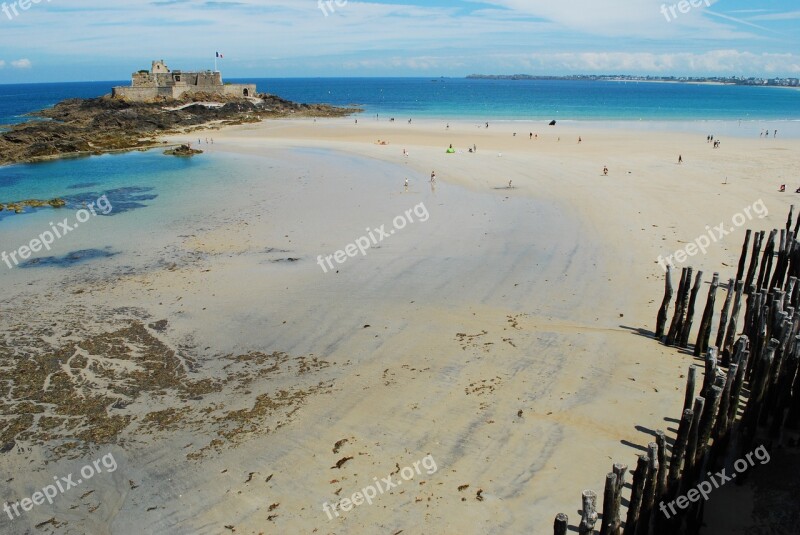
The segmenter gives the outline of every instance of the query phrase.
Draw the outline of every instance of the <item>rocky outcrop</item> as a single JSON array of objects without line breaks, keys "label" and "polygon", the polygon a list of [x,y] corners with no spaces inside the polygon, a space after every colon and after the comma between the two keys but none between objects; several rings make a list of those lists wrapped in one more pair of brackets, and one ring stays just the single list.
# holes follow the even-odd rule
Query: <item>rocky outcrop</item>
[{"label": "rocky outcrop", "polygon": [[[257,98],[246,99],[205,94],[196,94],[186,99],[143,103],[128,102],[108,96],[90,99],[70,99],[31,115],[44,119],[13,125],[10,130],[0,134],[0,165],[78,155],[97,154],[108,152],[152,147],[157,145],[159,136],[189,131],[213,124],[219,126],[257,122],[269,118],[288,117],[334,117],[348,115],[362,110],[332,107],[327,105],[294,103],[273,95],[261,95]],[[171,110],[166,108],[198,103],[181,109]],[[201,105],[208,102],[223,104],[216,107]]]},{"label": "rocky outcrop", "polygon": [[170,155],[184,157],[189,157],[193,156],[197,154],[201,154],[204,152],[202,150],[192,149],[188,144],[184,144],[171,149],[164,151],[164,155]]},{"label": "rocky outcrop", "polygon": [[6,210],[7,211],[11,211],[17,213],[22,213],[25,211],[25,207],[38,208],[49,206],[55,208],[61,208],[65,206],[67,202],[62,199],[53,199],[48,201],[35,199],[26,200],[15,202],[5,203],[0,203],[0,211]]}]

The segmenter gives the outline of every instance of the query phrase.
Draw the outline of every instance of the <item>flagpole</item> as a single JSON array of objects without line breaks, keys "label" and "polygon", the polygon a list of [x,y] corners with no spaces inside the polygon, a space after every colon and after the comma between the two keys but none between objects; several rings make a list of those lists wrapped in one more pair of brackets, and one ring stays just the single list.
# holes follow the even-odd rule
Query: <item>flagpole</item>
[{"label": "flagpole", "polygon": [[217,67],[217,55],[215,52],[215,59],[214,72],[218,72]]}]

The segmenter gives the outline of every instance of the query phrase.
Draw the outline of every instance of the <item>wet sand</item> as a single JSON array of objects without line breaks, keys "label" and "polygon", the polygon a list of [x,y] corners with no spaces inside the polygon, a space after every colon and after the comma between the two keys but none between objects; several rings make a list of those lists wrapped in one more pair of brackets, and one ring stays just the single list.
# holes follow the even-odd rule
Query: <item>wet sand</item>
[{"label": "wet sand", "polygon": [[[14,534],[52,518],[67,524],[43,526],[43,533],[155,533],[533,533],[548,532],[555,514],[564,511],[576,525],[582,489],[600,487],[613,461],[632,465],[655,429],[670,427],[682,404],[684,376],[692,358],[657,345],[651,338],[664,281],[656,256],[670,254],[761,198],[770,215],[751,220],[686,264],[710,273],[736,264],[745,230],[781,227],[795,193],[777,193],[777,184],[789,182],[800,141],[724,139],[720,150],[691,135],[540,127],[538,141],[527,138],[532,125],[492,124],[488,130],[470,122],[380,121],[334,119],[267,122],[214,132],[207,158],[230,158],[230,177],[220,176],[221,195],[213,205],[199,194],[188,194],[179,214],[160,212],[156,220],[99,224],[62,248],[116,246],[119,256],[66,270],[51,267],[4,272],[9,313],[2,315],[5,361],[34,354],[41,360],[39,375],[26,370],[33,399],[58,376],[65,402],[38,399],[46,415],[58,416],[89,395],[100,406],[73,411],[81,426],[61,421],[52,433],[65,438],[94,427],[99,447],[55,452],[40,416],[35,419],[33,436],[0,457],[5,472],[15,474],[2,499],[18,499],[110,450],[123,461],[113,476],[94,476],[95,493],[83,498],[78,488],[10,523]],[[438,467],[330,520],[323,508],[429,455]],[[325,273],[317,262],[382,225],[397,232]],[[427,215],[399,229],[392,222],[422,204]],[[11,242],[24,241],[34,226],[20,223]],[[147,218],[145,209],[126,217]],[[451,142],[458,153],[444,154]]]}]

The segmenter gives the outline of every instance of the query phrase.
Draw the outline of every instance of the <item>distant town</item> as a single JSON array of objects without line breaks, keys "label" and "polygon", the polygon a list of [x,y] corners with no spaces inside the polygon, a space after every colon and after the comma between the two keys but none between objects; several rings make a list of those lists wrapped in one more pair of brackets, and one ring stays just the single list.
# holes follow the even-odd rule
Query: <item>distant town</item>
[{"label": "distant town", "polygon": [[657,76],[607,75],[578,75],[556,76],[538,76],[521,74],[509,75],[491,75],[473,74],[466,77],[470,79],[517,80],[567,80],[600,81],[662,82],[679,83],[700,83],[757,86],[788,87],[800,87],[800,78],[758,78],[752,77],[748,78],[742,77],[691,77]]}]

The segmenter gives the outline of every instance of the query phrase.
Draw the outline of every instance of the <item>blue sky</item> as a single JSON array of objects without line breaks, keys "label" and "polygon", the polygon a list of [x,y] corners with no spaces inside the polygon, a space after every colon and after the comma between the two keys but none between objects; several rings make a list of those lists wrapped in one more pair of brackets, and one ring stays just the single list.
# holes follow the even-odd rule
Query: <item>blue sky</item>
[{"label": "blue sky", "polygon": [[681,75],[730,75],[800,77],[800,3],[796,0],[749,1],[741,0],[691,0],[695,5],[659,0],[229,0],[204,1],[186,0],[36,0],[0,0],[0,83],[128,79],[132,71],[149,67],[151,60],[164,58],[172,68],[187,70],[212,68],[216,49],[226,56],[219,65],[225,77],[361,76],[461,76],[473,73],[509,74],[518,73],[543,74],[606,73]]}]

